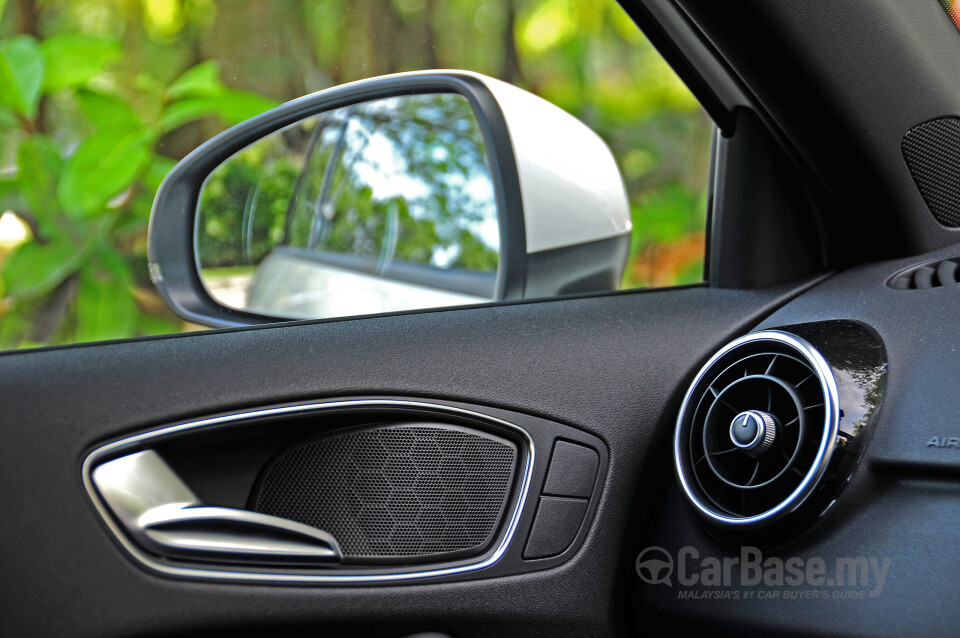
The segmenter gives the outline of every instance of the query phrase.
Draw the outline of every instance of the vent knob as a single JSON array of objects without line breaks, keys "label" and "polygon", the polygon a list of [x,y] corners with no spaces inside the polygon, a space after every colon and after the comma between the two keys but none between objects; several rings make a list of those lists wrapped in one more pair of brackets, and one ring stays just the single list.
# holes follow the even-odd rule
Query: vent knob
[{"label": "vent knob", "polygon": [[748,410],[738,414],[733,420],[730,427],[730,438],[735,446],[753,458],[757,458],[769,450],[772,446],[776,437],[777,428],[775,418],[768,413],[757,410]]}]

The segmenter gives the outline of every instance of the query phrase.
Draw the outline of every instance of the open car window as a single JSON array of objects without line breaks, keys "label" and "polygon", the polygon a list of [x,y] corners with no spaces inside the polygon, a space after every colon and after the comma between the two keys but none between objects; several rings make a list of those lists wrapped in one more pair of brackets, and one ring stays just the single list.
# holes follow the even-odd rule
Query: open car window
[{"label": "open car window", "polygon": [[[40,2],[6,3],[0,24],[0,60],[7,70],[0,91],[0,348],[8,349],[153,335],[198,328],[173,316],[151,284],[146,255],[146,235],[151,206],[159,185],[177,161],[218,132],[298,96],[382,73],[449,67],[488,74],[540,96],[583,121],[608,144],[622,173],[630,203],[631,247],[615,289],[669,286],[702,282],[707,177],[711,122],[694,98],[614,0],[574,3],[558,0],[435,3],[412,0],[372,3],[320,0],[292,3],[252,2]],[[403,248],[426,255],[415,267],[465,266],[467,291],[488,287],[497,239],[487,226],[456,242],[447,230],[408,221],[424,245]],[[210,218],[196,232],[216,271],[211,293],[228,299],[251,295],[243,268],[226,259],[234,239],[216,218]],[[457,305],[473,297],[456,293],[431,305]],[[381,237],[390,215],[373,224],[372,234]],[[366,252],[383,253],[383,241]],[[264,236],[284,230],[269,227]]]}]

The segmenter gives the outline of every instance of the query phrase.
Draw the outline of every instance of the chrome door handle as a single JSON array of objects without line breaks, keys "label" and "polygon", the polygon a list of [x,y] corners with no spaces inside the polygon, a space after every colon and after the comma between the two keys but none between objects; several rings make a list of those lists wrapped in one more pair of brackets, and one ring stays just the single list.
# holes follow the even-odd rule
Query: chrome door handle
[{"label": "chrome door handle", "polygon": [[193,560],[252,564],[301,564],[311,566],[342,563],[342,553],[335,539],[329,533],[298,522],[255,512],[205,505],[155,451],[147,450],[108,461],[92,471],[93,482],[107,506],[138,544],[151,553],[166,557]]}]

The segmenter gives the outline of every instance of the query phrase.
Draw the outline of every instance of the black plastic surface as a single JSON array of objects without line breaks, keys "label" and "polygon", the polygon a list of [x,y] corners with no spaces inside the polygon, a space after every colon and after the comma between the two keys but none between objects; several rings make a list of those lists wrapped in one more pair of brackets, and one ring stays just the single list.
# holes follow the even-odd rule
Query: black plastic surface
[{"label": "black plastic surface", "polygon": [[774,141],[755,115],[742,109],[736,112],[735,127],[729,136],[721,134],[715,138],[712,214],[707,278],[714,287],[755,288],[785,282],[826,268],[821,242],[818,211],[800,178],[801,172]]},{"label": "black plastic surface", "polygon": [[563,553],[573,541],[583,521],[588,505],[588,499],[548,496],[541,496],[536,513],[523,554],[524,559],[535,559],[552,557]]},{"label": "black plastic surface", "polygon": [[900,150],[905,132],[931,119],[960,115],[960,36],[937,0],[808,0],[749,0],[730,4],[713,0],[678,0],[756,101],[817,176],[829,207],[823,215],[831,245],[827,246],[832,268],[844,267],[865,261],[908,255],[943,247],[960,239],[960,230],[945,228],[936,221],[919,192]]},{"label": "black plastic surface", "polygon": [[619,288],[630,252],[630,233],[604,239],[527,254],[527,278],[522,297],[530,299],[553,297],[561,295],[611,291]]},{"label": "black plastic surface", "polygon": [[[614,633],[625,620],[618,573],[634,559],[622,553],[627,516],[637,511],[633,492],[660,434],[668,431],[685,385],[696,368],[723,343],[749,329],[799,288],[747,292],[691,288],[385,317],[188,334],[159,338],[0,354],[0,435],[3,466],[0,479],[5,515],[0,518],[0,566],[8,584],[0,601],[0,635],[127,635],[285,630],[310,634],[396,636],[423,631],[443,631],[458,636],[582,636]],[[186,419],[262,405],[372,393],[459,400],[534,414],[580,428],[601,438],[611,453],[594,519],[576,556],[558,567],[510,577],[450,583],[355,587],[268,586],[173,580],[138,568],[115,543],[86,496],[81,480],[82,458],[103,441]]]},{"label": "black plastic surface", "polygon": [[[803,296],[766,321],[765,326],[783,322],[806,321],[828,314],[858,320],[874,328],[886,344],[888,361],[887,388],[868,455],[871,463],[898,467],[902,471],[925,473],[945,471],[952,474],[960,471],[960,450],[949,445],[950,437],[960,437],[960,394],[956,389],[956,379],[960,378],[960,323],[957,319],[957,310],[960,305],[960,288],[953,286],[907,291],[897,290],[885,285],[891,275],[913,265],[960,256],[960,245],[915,258],[881,263],[853,269],[819,286],[813,294]],[[936,437],[938,442],[946,438],[948,446],[930,445]]]},{"label": "black plastic surface", "polygon": [[642,30],[645,35],[688,87],[712,119],[725,131],[733,128],[735,108],[750,105],[750,98],[745,93],[737,78],[714,48],[690,22],[682,10],[674,3],[657,0],[621,0],[620,4]]},{"label": "black plastic surface", "polygon": [[593,492],[599,466],[599,458],[596,451],[590,448],[567,441],[559,440],[554,445],[553,451],[545,484],[543,490],[543,494],[562,496],[588,498]]},{"label": "black plastic surface", "polygon": [[[671,574],[673,586],[662,584],[637,587],[631,600],[636,626],[667,628],[678,635],[824,637],[829,636],[892,637],[914,636],[955,638],[960,617],[957,607],[957,576],[960,572],[960,554],[956,550],[960,525],[960,486],[954,481],[893,480],[882,477],[863,476],[832,508],[826,521],[801,541],[783,549],[762,551],[762,561],[800,559],[806,567],[812,560],[824,560],[825,568],[822,585],[808,580],[796,586],[742,585],[740,566],[730,566],[730,587],[698,583],[686,586],[678,582],[679,573]],[[682,547],[695,548],[698,557],[683,569],[685,578],[700,574],[700,561],[710,556],[722,562],[741,557],[742,548],[718,544],[700,525],[689,508],[667,505],[651,520],[650,533],[638,542],[636,553],[649,546],[659,546],[675,559]],[[866,578],[860,581],[860,571],[842,587],[827,583],[836,576],[836,559],[866,560]],[[663,503],[668,504],[680,496],[675,486],[670,486]]]},{"label": "black plastic surface", "polygon": [[[960,443],[951,446],[951,438],[960,438],[960,397],[955,384],[960,375],[960,324],[957,320],[960,289],[951,286],[911,291],[896,290],[886,285],[891,275],[921,263],[959,257],[960,245],[926,255],[854,268],[828,280],[781,308],[757,327],[797,330],[797,325],[839,319],[861,322],[877,333],[885,348],[885,371],[883,354],[860,337],[827,343],[816,342],[839,378],[844,370],[851,378],[840,384],[840,400],[848,429],[858,421],[857,415],[873,411],[865,447],[844,491],[824,508],[818,523],[795,531],[806,533],[785,545],[764,549],[763,558],[824,559],[830,567],[840,558],[890,563],[881,590],[872,571],[865,586],[803,583],[798,586],[739,585],[739,571],[733,570],[733,587],[648,585],[634,577],[633,611],[637,626],[668,622],[677,629],[726,635],[743,634],[802,636],[957,636],[960,608],[955,605],[960,562]],[[652,514],[635,528],[648,530],[639,535],[631,550],[635,558],[647,546],[663,547],[674,558],[682,547],[693,547],[700,557],[734,558],[740,555],[735,539],[726,538],[722,544],[697,518],[674,484],[665,495],[638,494],[639,505],[657,501]],[[885,381],[879,406],[863,402]],[[825,336],[807,332],[804,336],[812,340]]]}]

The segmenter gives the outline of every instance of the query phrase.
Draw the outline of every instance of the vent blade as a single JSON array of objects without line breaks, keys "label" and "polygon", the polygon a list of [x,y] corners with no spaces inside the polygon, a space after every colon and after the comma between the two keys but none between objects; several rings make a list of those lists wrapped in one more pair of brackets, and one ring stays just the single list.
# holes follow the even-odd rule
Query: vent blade
[{"label": "vent blade", "polygon": [[933,278],[937,271],[932,268],[928,267],[919,267],[914,274],[914,287],[917,289],[928,289],[934,287],[934,282]]},{"label": "vent blade", "polygon": [[930,289],[942,286],[950,286],[958,283],[958,268],[960,268],[960,258],[956,259],[949,259],[917,266],[909,269],[894,276],[888,281],[888,285],[894,289],[903,290],[913,289],[918,290]]},{"label": "vent blade", "polygon": [[936,265],[936,273],[939,285],[943,286],[955,284],[957,283],[956,274],[957,268],[957,264],[949,260],[945,260]]}]

